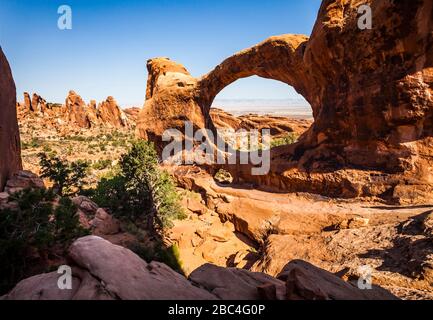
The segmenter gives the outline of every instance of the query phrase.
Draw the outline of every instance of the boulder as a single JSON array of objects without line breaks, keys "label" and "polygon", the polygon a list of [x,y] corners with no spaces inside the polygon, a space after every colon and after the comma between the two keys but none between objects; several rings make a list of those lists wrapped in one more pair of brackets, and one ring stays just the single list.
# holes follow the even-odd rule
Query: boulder
[{"label": "boulder", "polygon": [[72,198],[72,202],[77,206],[79,218],[81,226],[92,231],[92,234],[100,236],[111,235],[116,234],[120,232],[120,222],[111,215],[107,213],[103,208],[99,208],[97,204],[88,198],[84,196],[79,196]]},{"label": "boulder", "polygon": [[72,269],[72,290],[60,290],[57,284],[61,275],[56,272],[35,276],[22,281],[8,294],[1,299],[9,300],[105,300],[109,299],[124,300],[210,300],[218,298],[205,290],[192,285],[188,280],[165,265],[157,262],[147,263],[129,250],[111,243],[96,236],[89,236],[76,240],[69,249],[69,258]]},{"label": "boulder", "polygon": [[82,211],[89,216],[93,217],[98,209],[99,208],[97,204],[88,198],[84,196],[78,196],[71,199],[73,203],[77,206],[78,209]]},{"label": "boulder", "polygon": [[93,234],[101,236],[106,235],[111,235],[116,234],[120,232],[120,222],[109,214],[103,209],[99,208],[96,212],[95,217],[90,223],[93,230]]},{"label": "boulder", "polygon": [[45,189],[45,185],[43,181],[40,177],[33,173],[29,171],[19,171],[13,175],[11,179],[8,180],[6,184],[5,191],[11,194],[28,188]]},{"label": "boulder", "polygon": [[194,271],[190,274],[189,278],[193,283],[202,287],[223,300],[258,300],[262,298],[263,293],[261,288],[265,285],[271,285],[275,286],[276,298],[283,300],[285,291],[284,282],[262,273],[254,273],[243,269],[225,268],[209,264],[205,264]]},{"label": "boulder", "polygon": [[106,289],[120,299],[131,300],[139,300],[178,299],[182,300],[197,299],[214,299],[215,297],[206,291],[193,286],[183,277],[162,263],[153,262],[149,264],[127,249],[114,245],[107,241],[95,236],[91,236],[82,238],[73,243],[69,250],[69,257],[73,260],[75,264],[88,271],[95,277],[105,284]]},{"label": "boulder", "polygon": [[193,271],[188,279],[177,273],[164,264],[156,262],[147,263],[128,249],[118,246],[96,236],[89,236],[76,240],[69,249],[68,258],[72,273],[72,290],[59,290],[58,283],[60,276],[64,274],[55,272],[39,275],[23,280],[1,299],[12,300],[127,300],[213,300],[217,299],[228,300],[270,300],[329,299],[336,300],[397,299],[381,287],[373,286],[372,290],[362,290],[330,273],[303,261],[295,260],[285,266],[277,279],[265,274],[241,269],[227,268],[206,264]]},{"label": "boulder", "polygon": [[375,286],[371,289],[362,290],[349,283],[344,281],[332,273],[316,267],[309,263],[301,260],[294,260],[285,266],[277,278],[286,282],[286,298],[289,300],[397,300],[397,298],[386,290]]}]

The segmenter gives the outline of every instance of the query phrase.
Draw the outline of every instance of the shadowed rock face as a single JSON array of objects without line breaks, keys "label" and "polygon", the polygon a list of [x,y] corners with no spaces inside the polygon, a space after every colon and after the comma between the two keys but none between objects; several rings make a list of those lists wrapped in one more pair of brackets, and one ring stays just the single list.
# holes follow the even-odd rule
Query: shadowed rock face
[{"label": "shadowed rock face", "polygon": [[0,47],[0,191],[2,191],[8,178],[14,173],[21,169],[22,167],[20,155],[20,140],[16,112],[16,92],[15,85],[8,62]]},{"label": "shadowed rock face", "polygon": [[[138,132],[141,137],[153,140],[161,147],[161,134],[168,128],[182,129],[184,120],[192,121],[198,129],[204,127],[214,130],[214,124],[210,116],[210,107],[216,95],[224,88],[238,79],[255,75],[284,82],[294,87],[311,104],[315,122],[295,145],[278,148],[272,152],[271,173],[265,177],[252,177],[249,168],[227,168],[238,178],[282,189],[318,192],[324,194],[346,194],[350,196],[387,194],[395,198],[414,197],[431,192],[433,181],[433,44],[433,3],[428,0],[406,1],[391,1],[370,0],[362,2],[371,5],[373,16],[373,30],[358,29],[358,0],[324,0],[322,4],[311,37],[300,35],[285,35],[273,37],[249,49],[244,50],[227,59],[205,76],[197,79],[192,77],[184,67],[165,58],[152,59],[148,63],[149,77],[146,103],[139,117]],[[344,191],[340,185],[353,184],[354,179],[363,184],[374,182],[375,187],[367,189],[352,185]],[[416,194],[408,195],[408,190],[396,187],[407,184],[416,185]],[[347,169],[359,171],[351,178],[352,173],[339,172],[336,180],[333,172]],[[311,179],[321,182],[311,188]]]}]

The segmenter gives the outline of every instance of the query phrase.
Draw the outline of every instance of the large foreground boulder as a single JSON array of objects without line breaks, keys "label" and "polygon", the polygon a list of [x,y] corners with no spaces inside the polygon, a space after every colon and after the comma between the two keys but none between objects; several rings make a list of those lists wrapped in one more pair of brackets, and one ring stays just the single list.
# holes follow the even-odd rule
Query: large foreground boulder
[{"label": "large foreground boulder", "polygon": [[0,49],[0,191],[2,191],[8,178],[14,173],[21,169],[22,167],[20,151],[20,140],[16,110],[16,92],[15,85],[8,62],[1,48]]},{"label": "large foreground boulder", "polygon": [[190,275],[189,281],[183,276],[177,273],[164,264],[156,262],[147,263],[128,249],[113,244],[97,236],[89,236],[77,240],[70,247],[68,257],[72,271],[72,288],[68,290],[60,290],[58,284],[61,274],[54,272],[35,276],[22,281],[8,294],[0,299],[13,300],[111,300],[212,300],[216,299],[229,300],[261,300],[312,299],[319,297],[325,299],[391,299],[396,298],[385,291],[363,292],[332,274],[303,262],[296,262],[288,265],[282,272],[281,279],[277,279],[265,274],[232,268],[223,268],[208,264],[199,268]]},{"label": "large foreground boulder", "polygon": [[204,288],[223,300],[258,300],[262,299],[260,288],[272,286],[275,293],[275,299],[284,300],[285,286],[284,282],[262,273],[254,273],[246,270],[233,268],[224,268],[209,264],[206,264],[192,272],[189,278],[194,283]]},{"label": "large foreground boulder", "polygon": [[314,266],[307,262],[300,260],[294,260],[285,266],[277,278],[286,282],[286,298],[289,300],[394,300],[398,299],[387,291],[379,287],[375,286],[368,288],[361,289],[350,283],[346,282],[329,272]]},{"label": "large foreground boulder", "polygon": [[168,299],[191,300],[201,300],[216,299],[216,297],[205,290],[194,286],[185,278],[165,265],[157,262],[147,263],[128,249],[114,245],[104,239],[94,236],[88,236],[75,241],[69,250],[69,256],[73,273],[73,283],[72,290],[61,290],[56,286],[60,275],[55,272],[30,278],[20,282],[4,299],[34,299],[38,300],[65,299],[76,299],[80,300],[97,299],[148,300],[163,300]]}]

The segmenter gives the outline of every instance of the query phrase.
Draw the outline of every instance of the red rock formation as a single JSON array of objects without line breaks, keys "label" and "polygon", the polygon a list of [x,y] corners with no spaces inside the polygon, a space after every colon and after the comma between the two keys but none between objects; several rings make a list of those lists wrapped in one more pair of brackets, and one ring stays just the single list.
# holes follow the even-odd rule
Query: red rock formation
[{"label": "red rock formation", "polygon": [[65,104],[66,111],[68,115],[68,121],[82,128],[90,128],[91,123],[88,117],[87,107],[85,103],[80,96],[73,91],[70,91],[66,99]]},{"label": "red rock formation", "polygon": [[31,107],[31,111],[36,112],[45,112],[47,106],[46,105],[46,101],[40,96],[35,93],[34,93],[32,97]]},{"label": "red rock formation", "polygon": [[101,126],[106,126],[118,128],[128,128],[135,124],[137,111],[131,110],[129,114],[124,112],[118,105],[113,97],[108,97],[107,100],[101,103],[97,107],[97,102],[93,100],[87,105],[81,97],[73,91],[70,91],[64,105],[48,103],[40,95],[34,94],[31,101],[29,93],[24,93],[24,103],[17,105],[19,120],[31,114],[37,117],[43,117],[48,119],[45,125],[62,126],[66,126],[74,128],[89,128]]},{"label": "red rock formation", "polygon": [[265,116],[250,114],[237,117],[220,109],[212,108],[210,111],[210,116],[215,126],[219,129],[232,129],[236,131],[241,129],[250,130],[255,130],[270,129],[271,136],[279,136],[286,135],[289,133],[293,133],[299,136],[309,129],[313,121],[302,119],[294,119],[286,117],[272,116]]},{"label": "red rock formation", "polygon": [[8,178],[14,173],[22,168],[20,152],[20,139],[17,121],[16,106],[16,92],[15,85],[10,68],[7,60],[0,47],[0,191],[2,191]]},{"label": "red rock formation", "polygon": [[137,107],[132,107],[123,110],[126,115],[130,121],[134,124],[137,122],[139,113],[141,109]]},{"label": "red rock formation", "polygon": [[128,119],[124,113],[118,105],[116,101],[113,97],[109,96],[104,102],[100,103],[97,110],[98,112],[98,117],[103,123],[108,124],[114,127],[124,127],[128,126]]},{"label": "red rock formation", "polygon": [[148,62],[149,76],[146,102],[138,122],[138,131],[141,137],[151,139],[161,144],[161,135],[167,128],[182,128],[182,121],[190,120],[199,128],[205,127],[215,130],[210,114],[210,108],[215,97],[221,90],[238,79],[255,75],[281,81],[294,87],[312,106],[315,123],[294,146],[278,148],[272,152],[272,166],[270,174],[264,177],[252,176],[249,167],[227,167],[238,178],[289,191],[307,191],[339,196],[374,196],[411,201],[431,198],[433,182],[433,59],[433,3],[429,0],[384,2],[379,0],[363,1],[371,6],[374,21],[372,30],[359,30],[358,25],[360,1],[324,0],[310,39],[302,35],[285,35],[273,37],[249,49],[244,50],[224,61],[211,72],[199,79],[192,78],[183,66],[164,58],[153,59]]},{"label": "red rock formation", "polygon": [[[196,100],[197,87],[198,81],[190,75],[188,71],[182,66],[166,58],[156,58],[148,61],[147,66],[149,75],[147,85],[145,106],[140,113],[137,124],[137,128],[141,137],[155,141],[157,146],[162,146],[161,138],[166,128],[183,130],[184,126],[184,121],[190,121],[198,128],[202,128],[206,127],[206,114]],[[213,125],[207,112],[208,124]]]},{"label": "red rock formation", "polygon": [[[271,287],[275,293],[266,297],[276,300],[297,299],[312,299],[319,296],[326,299],[393,300],[397,298],[385,290],[377,287],[372,290],[361,290],[325,271],[304,262],[298,261],[287,266],[282,272],[289,272],[287,284],[283,281],[261,273],[256,273],[241,269],[223,268],[207,264],[194,271],[188,279],[177,273],[164,264],[157,262],[147,263],[131,251],[95,236],[88,236],[77,240],[70,246],[68,256],[72,269],[72,290],[62,290],[57,286],[59,274],[55,272],[38,275],[19,282],[15,288],[0,299],[7,300],[48,300],[52,299],[63,300],[179,300],[258,300],[263,298],[263,287]],[[293,270],[296,270],[296,278],[292,280]],[[294,290],[292,283],[302,290]]]},{"label": "red rock formation", "polygon": [[32,104],[31,99],[29,93],[25,92],[24,93],[24,104],[25,110],[29,110],[28,111],[32,110]]}]

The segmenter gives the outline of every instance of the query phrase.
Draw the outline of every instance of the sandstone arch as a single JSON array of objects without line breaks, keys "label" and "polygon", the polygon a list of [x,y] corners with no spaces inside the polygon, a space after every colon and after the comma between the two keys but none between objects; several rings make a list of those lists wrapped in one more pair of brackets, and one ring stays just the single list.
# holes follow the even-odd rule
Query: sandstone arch
[{"label": "sandstone arch", "polygon": [[[199,80],[200,96],[204,108],[208,111],[214,99],[220,91],[239,79],[254,76],[280,81],[294,87],[301,95],[306,93],[301,80],[302,76],[305,72],[303,68],[303,51],[308,41],[308,37],[301,35],[288,35],[276,36],[272,37],[253,47],[240,52],[228,58],[214,69]],[[281,61],[281,57],[286,57],[285,61]]]},{"label": "sandstone arch", "polygon": [[212,102],[218,92],[237,79],[253,75],[282,81],[294,87],[312,106],[315,123],[296,145],[273,150],[271,174],[264,177],[253,177],[247,173],[248,167],[234,169],[240,178],[284,190],[314,192],[349,196],[372,195],[395,198],[413,193],[431,196],[433,181],[433,33],[433,2],[428,0],[398,1],[365,0],[361,3],[371,5],[374,21],[372,30],[359,30],[358,25],[358,0],[323,0],[311,37],[288,35],[272,37],[258,45],[242,51],[227,59],[208,74],[198,79],[192,77],[184,67],[165,58],[153,59],[148,62],[149,75],[147,100],[139,118],[138,131],[141,137],[152,139],[160,145],[162,132],[168,128],[182,128],[183,120],[190,120],[199,128],[214,128],[208,112]]}]

